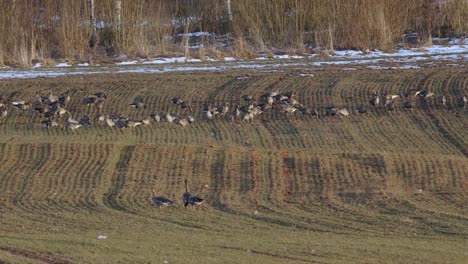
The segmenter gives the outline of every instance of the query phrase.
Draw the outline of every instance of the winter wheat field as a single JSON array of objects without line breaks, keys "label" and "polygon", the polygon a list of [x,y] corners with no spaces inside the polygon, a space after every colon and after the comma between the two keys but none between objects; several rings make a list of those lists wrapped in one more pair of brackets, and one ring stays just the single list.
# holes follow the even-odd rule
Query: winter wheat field
[{"label": "winter wheat field", "polygon": [[[224,61],[188,61],[173,63],[179,59],[159,59],[148,65],[142,60],[109,66],[85,66],[22,69],[0,68],[0,94],[9,112],[0,122],[0,262],[19,263],[465,263],[468,258],[468,110],[457,105],[458,98],[468,95],[467,49],[465,50],[387,55],[343,53],[327,58],[315,58],[282,56],[246,61],[228,59]],[[203,119],[203,103],[210,103],[215,106],[248,104],[241,96],[252,95],[260,103],[260,96],[271,91],[293,92],[296,100],[306,108],[317,109],[320,117],[297,113],[284,113],[276,107],[266,110],[249,121],[226,122],[220,113],[209,122]],[[30,109],[17,111],[10,102],[21,100],[34,101],[35,92],[47,97],[49,89],[55,96],[70,91],[71,100],[66,108],[75,120],[86,114],[91,117],[91,126],[72,130],[66,127],[67,116],[57,119],[59,127],[43,128],[41,116]],[[138,121],[154,113],[193,115],[195,122],[184,127],[164,120],[121,130],[98,122],[95,108],[81,103],[88,93],[104,92],[107,96],[102,109],[103,115],[117,113]],[[182,201],[185,177],[192,193],[205,199],[202,206],[184,208]],[[375,107],[369,103],[375,90],[382,95],[400,95],[394,102],[394,111],[390,111],[381,104]],[[151,205],[151,192],[154,188],[157,195],[174,200],[176,206],[158,209]],[[186,113],[170,102],[174,96],[192,102],[193,113]],[[348,109],[350,116],[325,116],[328,106]],[[145,103],[145,108],[134,109],[129,106],[138,97]],[[369,110],[363,115],[354,110],[363,105]],[[413,96],[419,91],[426,91],[434,96]],[[409,101],[413,108],[404,108]]]}]

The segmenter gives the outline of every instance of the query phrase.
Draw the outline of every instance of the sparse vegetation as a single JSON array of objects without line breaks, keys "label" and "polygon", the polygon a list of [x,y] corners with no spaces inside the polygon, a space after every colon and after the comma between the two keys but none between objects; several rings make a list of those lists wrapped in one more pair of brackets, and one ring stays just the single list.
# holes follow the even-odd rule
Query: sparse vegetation
[{"label": "sparse vegetation", "polygon": [[[46,0],[17,0],[0,2],[0,31],[3,36],[0,40],[0,63],[14,65],[30,65],[37,61],[62,60],[91,62],[108,59],[123,54],[132,57],[141,57],[178,54],[204,57],[206,49],[216,56],[219,52],[232,55],[251,57],[252,51],[300,53],[314,49],[391,49],[403,41],[403,33],[417,33],[417,44],[422,45],[430,41],[432,36],[442,37],[451,36],[465,37],[468,30],[468,2],[463,0],[386,0],[382,1],[364,0],[333,0],[329,1],[287,0],[230,1],[220,0],[175,1],[171,0],[140,0],[132,1],[110,0],[66,0],[62,1]],[[214,33],[209,37],[196,38],[198,52],[190,52],[188,38],[178,34],[199,31]]]}]

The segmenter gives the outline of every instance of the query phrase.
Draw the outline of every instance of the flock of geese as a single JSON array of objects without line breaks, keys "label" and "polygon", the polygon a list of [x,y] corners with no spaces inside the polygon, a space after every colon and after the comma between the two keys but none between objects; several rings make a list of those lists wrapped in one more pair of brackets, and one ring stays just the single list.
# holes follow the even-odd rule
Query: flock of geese
[{"label": "flock of geese", "polygon": [[[198,206],[202,204],[204,200],[201,198],[197,196],[191,194],[189,190],[188,185],[187,179],[185,179],[185,191],[182,196],[182,200],[185,208],[189,205],[194,206]],[[159,209],[164,206],[166,207],[172,205],[176,204],[175,203],[167,198],[159,196],[156,196],[156,194],[154,190],[152,190],[152,196],[151,201],[153,206]]]},{"label": "flock of geese", "polygon": [[[325,108],[324,112],[316,108],[308,108],[298,101],[292,92],[284,92],[272,91],[262,95],[257,99],[248,94],[242,95],[243,105],[239,104],[231,108],[231,104],[227,102],[219,107],[210,103],[203,103],[203,119],[207,121],[213,120],[219,116],[227,122],[232,122],[239,120],[250,122],[266,111],[273,110],[288,114],[298,113],[302,115],[321,116],[348,116],[352,113],[346,108],[339,108],[332,105]],[[195,122],[195,118],[191,114],[193,110],[191,102],[177,97],[171,98],[171,103],[180,109],[180,113],[185,115],[166,113],[153,113],[141,120],[132,120],[120,114],[103,115],[102,110],[108,98],[106,94],[102,92],[89,94],[80,100],[82,105],[95,108],[96,114],[94,121],[112,127],[123,129],[128,127],[132,128],[142,125],[149,125],[153,122],[159,122],[164,121],[177,124],[184,127]],[[82,116],[77,120],[72,118],[72,114],[67,108],[71,100],[69,92],[59,95],[54,95],[50,89],[48,95],[44,96],[37,92],[32,101],[24,100],[17,100],[10,102],[13,108],[23,111],[30,111],[42,117],[41,123],[42,127],[66,127],[73,131],[79,128],[91,126],[91,118],[88,114]],[[409,109],[416,108],[417,99],[427,103],[429,99],[435,97],[434,93],[426,90],[408,91],[402,95],[394,94],[387,94],[381,95],[373,89],[368,102],[372,108],[376,108],[381,106],[387,111],[393,112],[397,110],[397,101],[402,99],[402,107]],[[460,108],[465,108],[468,103],[468,98],[464,96],[453,98],[442,95],[437,97],[437,103],[445,107],[450,103]],[[9,111],[8,105],[0,95],[0,121],[8,115]],[[139,96],[128,106],[135,109],[146,109],[143,97]],[[366,114],[369,110],[365,105],[359,105],[353,111],[360,114]]]}]

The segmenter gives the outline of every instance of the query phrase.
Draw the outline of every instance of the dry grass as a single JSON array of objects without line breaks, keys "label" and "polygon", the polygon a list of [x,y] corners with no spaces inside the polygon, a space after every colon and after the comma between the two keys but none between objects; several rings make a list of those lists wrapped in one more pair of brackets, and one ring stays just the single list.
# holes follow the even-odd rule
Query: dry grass
[{"label": "dry grass", "polygon": [[[467,92],[468,78],[464,69],[438,68],[402,71],[316,71],[313,78],[305,78],[292,72],[270,73],[231,71],[220,73],[176,73],[160,75],[134,74],[82,76],[62,78],[0,81],[0,93],[7,101],[32,97],[36,91],[44,93],[50,88],[56,94],[70,90],[73,96],[69,107],[75,118],[84,114],[96,115],[94,109],[81,106],[80,99],[90,92],[104,91],[110,96],[103,113],[119,112],[131,118],[142,118],[153,112],[180,112],[169,100],[176,96],[193,100],[196,124],[184,128],[165,122],[123,131],[99,125],[73,132],[65,129],[44,129],[29,112],[13,111],[0,125],[0,260],[14,263],[50,261],[75,263],[156,262],[251,263],[368,262],[391,263],[397,262],[462,263],[466,256],[464,247],[467,235],[468,139],[466,110],[456,109],[452,99]],[[293,91],[304,105],[324,107],[330,104],[352,108],[366,103],[372,90],[377,89],[384,93],[400,94],[414,87],[449,96],[448,106],[439,105],[436,100],[420,101],[412,112],[404,110],[399,101],[397,113],[389,113],[382,109],[371,110],[369,115],[352,114],[349,118],[324,118],[266,113],[250,124],[239,123],[229,124],[219,119],[209,123],[201,121],[202,102],[208,101],[221,106],[225,101],[240,103],[242,94],[260,95],[270,90]],[[180,204],[184,178],[188,178],[192,192],[206,199],[204,207],[198,210],[184,209]],[[149,205],[150,189],[177,202],[180,206],[159,212]],[[144,98],[147,108],[136,110],[128,106],[137,95]],[[104,240],[97,240],[98,235],[109,236]]]},{"label": "dry grass", "polygon": [[[252,52],[264,52],[278,50],[293,50],[300,53],[312,48],[335,49],[380,49],[387,50],[395,47],[401,41],[403,33],[418,32],[419,44],[430,43],[432,36],[454,36],[466,34],[468,30],[468,2],[461,0],[446,1],[426,0],[410,1],[400,0],[384,1],[362,0],[351,1],[341,0],[325,1],[287,0],[231,1],[232,22],[229,18],[225,0],[178,1],[160,0],[144,0],[132,1],[110,0],[95,1],[94,18],[97,26],[96,39],[93,40],[93,29],[92,11],[89,0],[68,0],[59,2],[51,0],[37,1],[18,0],[0,3],[0,33],[4,36],[0,40],[0,63],[29,66],[35,62],[50,59],[89,61],[121,54],[126,54],[133,57],[144,57],[170,54],[179,48],[177,34],[185,32],[204,31],[212,32],[218,35],[229,34],[233,41],[228,49],[217,47],[218,52],[228,52],[236,55],[249,57]],[[209,40],[201,40],[200,44],[214,44]],[[121,3],[119,9],[116,3]]]}]

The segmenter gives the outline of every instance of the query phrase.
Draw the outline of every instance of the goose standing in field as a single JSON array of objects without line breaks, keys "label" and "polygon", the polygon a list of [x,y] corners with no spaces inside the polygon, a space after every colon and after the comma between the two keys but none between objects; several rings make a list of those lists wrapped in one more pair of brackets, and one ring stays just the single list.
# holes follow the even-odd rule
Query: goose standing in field
[{"label": "goose standing in field", "polygon": [[49,95],[46,101],[47,104],[51,104],[57,102],[59,99],[59,97],[55,95],[54,96],[51,90],[49,90]]},{"label": "goose standing in field", "polygon": [[164,197],[156,196],[156,194],[154,190],[152,190],[152,194],[151,201],[153,206],[159,209],[163,206],[165,206],[166,207],[174,204],[172,201]]},{"label": "goose standing in field", "polygon": [[370,98],[369,103],[375,107],[377,107],[379,105],[380,101],[378,94],[378,92],[374,90],[373,91],[373,95],[371,99]]},{"label": "goose standing in field", "polygon": [[189,205],[195,206],[200,205],[203,203],[203,199],[199,197],[192,195],[189,190],[188,185],[187,179],[185,179],[185,190],[186,190],[182,197],[183,198],[184,206],[186,207]]},{"label": "goose standing in field", "polygon": [[213,113],[212,115],[211,111],[204,111],[203,114],[204,118],[208,121],[213,119]]},{"label": "goose standing in field", "polygon": [[439,97],[439,101],[441,105],[442,103],[442,106],[446,106],[447,100],[447,99],[445,95],[443,95]]},{"label": "goose standing in field", "polygon": [[465,108],[468,103],[468,98],[466,96],[462,96],[458,98],[456,103],[459,108]]},{"label": "goose standing in field", "polygon": [[153,121],[158,122],[162,121],[161,120],[161,115],[159,114],[153,113],[149,116],[151,117]]},{"label": "goose standing in field", "polygon": [[113,119],[109,118],[109,117],[107,114],[105,121],[108,127],[114,127],[115,125],[115,121]]},{"label": "goose standing in field", "polygon": [[2,104],[0,107],[0,119],[1,119],[7,116],[8,114],[8,112],[6,106]]},{"label": "goose standing in field", "polygon": [[188,116],[187,119],[190,124],[194,123],[195,122],[195,118],[192,116]]},{"label": "goose standing in field", "polygon": [[59,98],[58,100],[59,104],[63,106],[64,107],[66,107],[70,101],[71,100],[70,93],[68,90],[66,94],[62,94]]},{"label": "goose standing in field", "polygon": [[170,123],[172,123],[175,119],[176,121],[176,117],[175,116],[170,114],[171,113],[167,113],[165,117],[166,121]]}]

